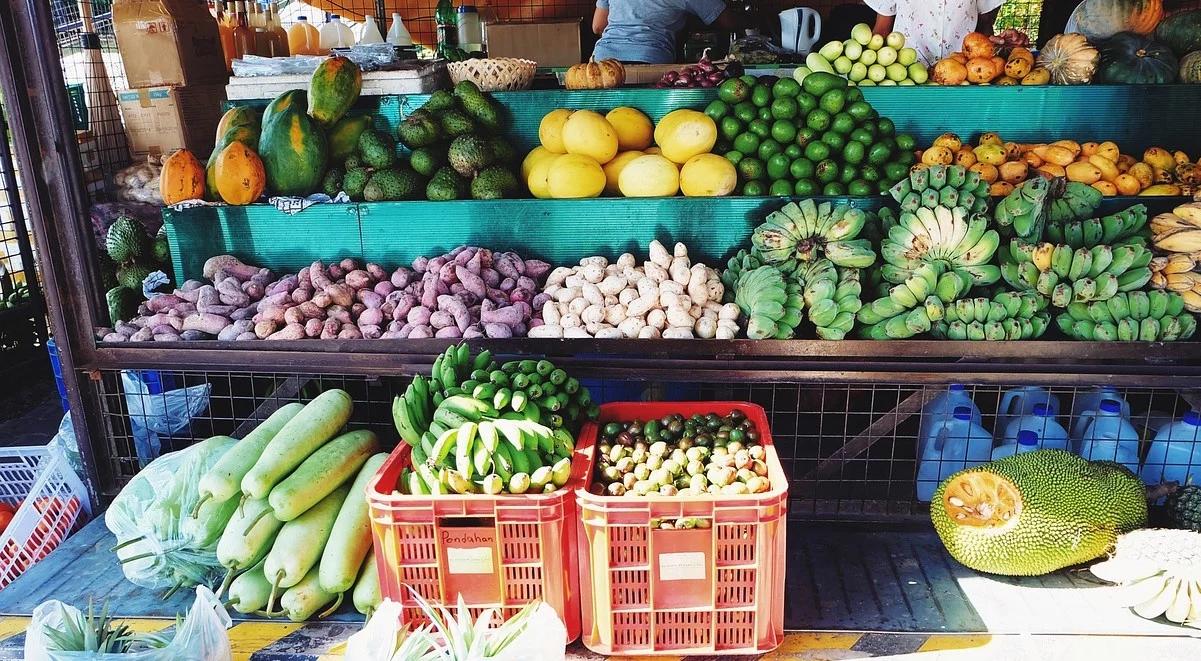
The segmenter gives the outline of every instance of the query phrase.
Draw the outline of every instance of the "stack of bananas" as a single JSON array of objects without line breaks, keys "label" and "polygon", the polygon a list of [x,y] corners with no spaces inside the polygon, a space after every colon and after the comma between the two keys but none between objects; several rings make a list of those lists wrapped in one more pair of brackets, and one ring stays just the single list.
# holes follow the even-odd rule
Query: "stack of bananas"
[{"label": "stack of bananas", "polygon": [[751,339],[790,339],[801,322],[804,305],[804,299],[800,284],[772,265],[763,265],[755,255],[741,251],[730,262],[725,277],[731,280],[726,289],[747,319],[747,336]]},{"label": "stack of bananas", "polygon": [[521,360],[498,364],[486,350],[472,357],[466,343],[451,347],[436,359],[430,377],[416,376],[403,394],[392,402],[393,421],[402,439],[412,447],[412,467],[402,478],[402,489],[412,494],[467,493],[525,493],[532,490],[552,490],[566,482],[574,440],[571,433],[583,418],[594,418],[599,412],[585,387],[549,361]]},{"label": "stack of bananas", "polygon": [[1197,324],[1195,316],[1184,310],[1184,298],[1178,293],[1154,290],[1120,293],[1107,300],[1090,303],[1072,303],[1056,320],[1061,330],[1070,337],[1083,340],[1112,341],[1172,341],[1189,339],[1195,332]]},{"label": "stack of bananas", "polygon": [[1047,299],[1034,293],[1002,292],[991,299],[980,297],[955,301],[953,305],[946,306],[944,319],[932,325],[931,334],[938,339],[965,340],[1021,340],[1039,338],[1050,324],[1050,315],[1044,311],[1047,306]]},{"label": "stack of bananas", "polygon": [[1148,221],[1147,208],[1142,203],[1112,214],[1098,218],[1049,223],[1046,227],[1046,239],[1054,243],[1063,243],[1075,248],[1089,248],[1100,245],[1116,246],[1126,243],[1146,244],[1145,230]]},{"label": "stack of bananas", "polygon": [[903,212],[915,212],[920,208],[933,209],[937,207],[960,207],[970,212],[981,213],[986,212],[989,198],[989,184],[981,179],[980,175],[960,165],[933,165],[911,171],[908,178],[901,180],[889,190],[889,194],[899,203]]},{"label": "stack of bananas", "polygon": [[1153,246],[1164,254],[1180,253],[1189,254],[1197,259],[1201,259],[1201,202],[1193,202],[1180,205],[1171,212],[1159,214],[1150,220]]},{"label": "stack of bananas", "polygon": [[862,289],[858,269],[836,267],[828,260],[820,260],[798,270],[797,282],[801,284],[808,317],[820,339],[841,340],[853,329],[856,314],[862,306],[861,297]]},{"label": "stack of bananas", "polygon": [[1048,199],[1047,214],[1047,222],[1052,223],[1064,223],[1085,218],[1092,216],[1100,205],[1104,196],[1102,192],[1084,183],[1057,178],[1052,182]]},{"label": "stack of bananas", "polygon": [[1197,261],[1191,254],[1175,253],[1168,256],[1158,256],[1152,260],[1150,266],[1152,273],[1150,284],[1155,289],[1174,291],[1181,295],[1185,304],[1185,309],[1195,313],[1201,313],[1201,273],[1196,272]]},{"label": "stack of bananas", "polygon": [[1011,242],[1007,260],[1003,259],[1001,270],[1006,281],[1017,291],[1035,291],[1045,297],[1056,307],[1066,307],[1073,303],[1085,303],[1108,300],[1120,292],[1129,292],[1142,288],[1151,278],[1150,264],[1153,254],[1140,245],[1124,245],[1113,247],[1106,245],[1075,249],[1068,245],[1047,243],[1031,244],[1015,240]]},{"label": "stack of bananas", "polygon": [[752,246],[759,258],[766,264],[779,264],[793,261],[810,262],[824,257],[837,266],[848,268],[865,268],[875,263],[876,255],[869,240],[857,238],[867,222],[868,214],[857,208],[825,202],[818,205],[810,198],[798,203],[790,203],[768,215],[763,223],[752,232]]},{"label": "stack of bananas", "polygon": [[1051,189],[1051,180],[1038,177],[1018,185],[1014,191],[999,201],[994,211],[994,219],[1001,232],[1008,236],[1014,236],[1026,240],[1038,240],[1042,237],[1046,216],[1047,199]]}]

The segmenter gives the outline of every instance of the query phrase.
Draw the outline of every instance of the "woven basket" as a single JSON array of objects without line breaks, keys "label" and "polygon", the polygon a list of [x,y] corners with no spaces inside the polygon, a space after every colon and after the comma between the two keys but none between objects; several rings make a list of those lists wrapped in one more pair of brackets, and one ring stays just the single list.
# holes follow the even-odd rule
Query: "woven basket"
[{"label": "woven basket", "polygon": [[465,80],[473,81],[482,91],[508,91],[528,89],[531,85],[537,68],[537,63],[528,59],[505,58],[494,58],[490,59],[474,59],[451,63],[447,65],[452,82],[456,84]]}]

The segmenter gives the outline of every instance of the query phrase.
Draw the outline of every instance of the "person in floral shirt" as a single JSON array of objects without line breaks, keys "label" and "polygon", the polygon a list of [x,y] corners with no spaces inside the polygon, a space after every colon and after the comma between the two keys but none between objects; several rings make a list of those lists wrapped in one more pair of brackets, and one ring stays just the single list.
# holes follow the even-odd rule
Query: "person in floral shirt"
[{"label": "person in floral shirt", "polygon": [[873,33],[885,35],[894,30],[906,36],[906,45],[915,49],[921,59],[929,65],[961,49],[964,37],[972,31],[991,34],[997,11],[1005,0],[865,0],[866,4],[878,14]]}]

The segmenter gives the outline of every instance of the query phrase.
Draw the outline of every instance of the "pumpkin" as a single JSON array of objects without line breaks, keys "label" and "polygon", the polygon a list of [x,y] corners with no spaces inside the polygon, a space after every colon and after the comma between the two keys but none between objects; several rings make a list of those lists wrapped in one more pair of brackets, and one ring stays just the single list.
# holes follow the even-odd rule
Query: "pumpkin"
[{"label": "pumpkin", "polygon": [[1145,35],[1153,33],[1163,16],[1163,0],[1083,0],[1072,13],[1064,32],[1080,32],[1090,39],[1102,39],[1110,37],[1120,32],[1133,32]]},{"label": "pumpkin", "polygon": [[1181,82],[1192,84],[1201,84],[1201,49],[1185,55],[1180,61],[1179,75]]},{"label": "pumpkin", "polygon": [[191,151],[183,149],[173,153],[163,162],[160,180],[160,193],[165,205],[173,205],[184,201],[203,198],[205,191],[205,168]]},{"label": "pumpkin", "polygon": [[1173,82],[1178,74],[1179,64],[1177,59],[1166,46],[1147,37],[1129,32],[1121,32],[1105,41],[1101,46],[1101,58],[1096,77],[1096,82],[1109,83],[1144,84],[1159,84]]},{"label": "pumpkin", "polygon": [[1077,33],[1068,33],[1055,36],[1041,50],[1037,58],[1038,66],[1050,72],[1051,83],[1067,85],[1086,84],[1092,79],[1099,60],[1099,51],[1090,44],[1084,35]]},{"label": "pumpkin", "polygon": [[1163,19],[1155,30],[1155,39],[1170,47],[1177,56],[1182,57],[1194,51],[1201,50],[1201,9],[1193,9],[1175,13]]},{"label": "pumpkin", "polygon": [[255,203],[262,195],[266,185],[266,177],[262,160],[256,153],[243,143],[234,141],[227,146],[218,154],[214,168],[214,177],[218,193],[221,199],[231,205],[245,205]]},{"label": "pumpkin", "polygon": [[318,190],[325,171],[329,148],[325,134],[307,112],[307,96],[304,90],[291,90],[282,94],[272,101],[264,112],[257,152],[263,161],[269,191],[273,194],[289,196],[308,195]]},{"label": "pumpkin", "polygon": [[599,61],[590,60],[589,62],[575,65],[569,68],[565,75],[564,81],[566,89],[572,90],[591,89],[602,89],[619,87],[625,83],[625,68],[618,60],[607,59]]},{"label": "pumpkin", "polygon": [[340,119],[359,97],[362,84],[362,73],[358,66],[346,57],[336,56],[322,61],[315,69],[310,82],[309,96],[311,116],[323,127],[329,127]]}]

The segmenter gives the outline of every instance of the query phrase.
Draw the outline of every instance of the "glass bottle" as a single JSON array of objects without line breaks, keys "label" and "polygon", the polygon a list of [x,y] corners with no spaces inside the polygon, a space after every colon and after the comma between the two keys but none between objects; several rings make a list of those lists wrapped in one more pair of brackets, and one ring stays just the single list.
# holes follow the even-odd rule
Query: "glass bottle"
[{"label": "glass bottle", "polygon": [[288,41],[288,35],[280,23],[278,15],[273,4],[268,4],[266,21],[269,43],[272,57],[287,57],[291,54]]},{"label": "glass bottle", "polygon": [[235,3],[231,0],[224,3],[217,20],[219,35],[227,72],[232,72],[232,61],[239,56],[234,41],[234,30],[237,25]]},{"label": "glass bottle", "polygon": [[457,47],[457,16],[451,0],[439,0],[436,8],[435,17],[437,32],[437,52],[439,56],[445,56],[448,50]]},{"label": "glass bottle", "polygon": [[457,21],[457,35],[459,47],[469,52],[483,51],[483,37],[481,20],[477,8],[473,5],[459,5]]},{"label": "glass bottle", "polygon": [[257,2],[251,2],[251,5],[254,9],[250,16],[251,27],[255,34],[256,54],[263,57],[271,57],[271,50],[270,35],[267,28],[266,18],[266,14],[262,5]]},{"label": "glass bottle", "polygon": [[236,10],[237,24],[233,31],[233,37],[235,45],[235,50],[239,59],[249,55],[254,55],[256,51],[254,31],[250,29],[245,0],[239,0],[236,4]]}]

